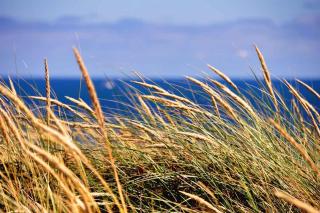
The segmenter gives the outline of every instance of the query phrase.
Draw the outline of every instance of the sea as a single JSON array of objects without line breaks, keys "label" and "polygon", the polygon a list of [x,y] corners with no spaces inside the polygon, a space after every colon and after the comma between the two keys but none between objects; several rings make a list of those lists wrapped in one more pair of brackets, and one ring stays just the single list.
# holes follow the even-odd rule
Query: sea
[{"label": "sea", "polygon": [[[151,94],[151,90],[143,87],[135,83],[139,79],[109,79],[100,78],[93,80],[99,99],[105,113],[108,114],[134,115],[136,108],[134,103],[136,103],[135,94],[141,93],[146,95]],[[195,85],[191,82],[182,78],[174,79],[149,79],[145,82],[156,85],[172,93],[186,97],[208,109],[212,108],[210,99],[199,86]],[[75,104],[71,102],[65,97],[71,97],[76,99],[80,98],[90,105],[91,103],[84,80],[78,79],[54,79],[50,79],[51,91],[51,97],[57,99],[65,104]],[[262,104],[270,102],[270,100],[265,93],[260,90],[265,86],[263,79],[239,79],[233,81],[238,87],[243,95],[257,108]],[[45,96],[45,83],[44,79],[14,78],[13,81],[17,92],[29,105],[38,104],[44,104],[29,99],[28,96]],[[288,81],[291,84],[299,91],[301,95],[307,99],[318,111],[320,107],[320,100],[303,86],[293,79]],[[278,80],[273,80],[273,85],[275,89],[282,97],[285,103],[291,106],[292,95],[282,81]],[[320,93],[320,79],[313,80],[302,80],[313,88],[316,92]],[[2,79],[7,85],[9,83],[8,79]],[[206,79],[198,79],[204,81]],[[226,84],[222,80],[221,83]]]}]

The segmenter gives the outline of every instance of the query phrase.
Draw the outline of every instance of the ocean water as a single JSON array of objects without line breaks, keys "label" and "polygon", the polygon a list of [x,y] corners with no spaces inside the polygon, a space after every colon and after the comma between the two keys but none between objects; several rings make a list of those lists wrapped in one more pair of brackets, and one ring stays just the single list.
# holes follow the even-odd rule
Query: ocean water
[{"label": "ocean water", "polygon": [[[103,110],[107,113],[116,114],[132,114],[136,113],[133,106],[134,94],[139,91],[145,94],[150,94],[150,91],[132,82],[134,79],[93,79]],[[209,108],[211,107],[211,102],[207,95],[196,85],[185,79],[158,79],[148,80],[147,82],[158,86],[178,95],[181,95],[190,99],[197,103]],[[84,81],[80,81],[80,79],[51,79],[52,96],[67,104],[73,104],[64,97],[67,96],[75,98],[82,98],[86,103],[91,104]],[[30,104],[33,104],[26,96],[39,95],[45,96],[45,83],[43,79],[13,79],[14,84],[18,93],[23,98]],[[259,101],[262,103],[270,101],[262,93],[259,89],[259,85],[263,85],[263,81],[259,82],[255,80],[234,80],[234,82],[248,99],[253,102]],[[320,100],[301,85],[293,80],[288,81],[312,104],[319,109],[320,105]],[[278,80],[274,80],[273,84],[275,88],[281,95],[286,103],[290,104],[292,96],[284,84]],[[303,81],[320,93],[320,80],[305,80]],[[4,79],[5,83],[8,83],[8,79]]]}]

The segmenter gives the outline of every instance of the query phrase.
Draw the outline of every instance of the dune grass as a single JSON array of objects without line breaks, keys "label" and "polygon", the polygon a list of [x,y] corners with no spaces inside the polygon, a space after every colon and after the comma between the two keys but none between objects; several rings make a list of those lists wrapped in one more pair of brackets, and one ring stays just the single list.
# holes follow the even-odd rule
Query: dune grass
[{"label": "dune grass", "polygon": [[[11,80],[9,85],[0,83],[0,211],[15,212],[267,212],[320,212],[320,133],[319,129],[320,117],[318,108],[305,99],[289,82],[283,81],[287,88],[294,96],[289,106],[273,87],[271,77],[261,51],[256,47],[264,78],[264,82],[259,89],[263,97],[253,97],[249,100],[248,95],[244,95],[230,78],[209,64],[210,69],[220,77],[225,83],[210,78],[198,80],[192,77],[186,77],[190,82],[198,86],[212,103],[211,107],[205,107],[185,97],[170,92],[142,80],[135,83],[146,89],[144,93],[135,88],[131,105],[135,111],[133,116],[115,114],[106,116],[103,112],[92,81],[78,50],[74,49],[75,56],[86,84],[92,103],[86,103],[81,99],[67,97],[73,104],[67,105],[52,97],[51,93],[48,63],[45,59],[46,96],[28,97],[37,104],[27,104],[17,93]],[[299,80],[299,82],[319,99],[320,95],[310,86]]]}]

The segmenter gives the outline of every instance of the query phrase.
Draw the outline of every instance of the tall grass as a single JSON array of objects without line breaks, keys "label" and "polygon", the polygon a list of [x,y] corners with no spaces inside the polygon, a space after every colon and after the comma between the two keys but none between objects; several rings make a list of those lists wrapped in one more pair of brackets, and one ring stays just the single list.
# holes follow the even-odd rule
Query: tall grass
[{"label": "tall grass", "polygon": [[[68,105],[51,97],[48,64],[45,59],[46,96],[29,97],[37,104],[26,104],[16,91],[12,82],[9,86],[2,82],[0,88],[0,211],[35,212],[287,212],[320,212],[320,138],[319,127],[320,119],[318,106],[314,106],[307,100],[289,82],[283,81],[293,96],[292,105],[288,105],[274,88],[266,63],[260,50],[256,47],[265,81],[259,90],[262,97],[248,98],[228,76],[210,65],[210,69],[225,81],[225,83],[209,78],[200,80],[192,77],[186,77],[190,82],[198,86],[212,103],[210,108],[198,104],[194,101],[141,80],[133,82],[146,89],[143,93],[135,87],[131,105],[135,111],[131,116],[115,114],[106,116],[103,112],[88,71],[78,50],[73,50],[89,92],[92,103],[86,103],[81,99],[66,97],[76,105]],[[319,99],[319,94],[310,86],[299,80],[302,85]]]}]

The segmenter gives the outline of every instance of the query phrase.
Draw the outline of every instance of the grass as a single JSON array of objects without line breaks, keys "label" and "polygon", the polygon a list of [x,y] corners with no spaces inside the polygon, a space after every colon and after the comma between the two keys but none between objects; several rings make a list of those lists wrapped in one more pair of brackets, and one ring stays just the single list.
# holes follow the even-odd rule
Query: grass
[{"label": "grass", "polygon": [[[30,99],[39,101],[34,104],[27,104],[17,94],[13,83],[0,85],[0,211],[14,212],[185,212],[320,212],[320,133],[319,128],[320,118],[318,108],[305,99],[289,82],[283,81],[287,88],[293,95],[292,105],[288,105],[273,87],[268,68],[260,50],[256,47],[264,78],[264,82],[259,89],[263,97],[253,97],[249,100],[248,95],[243,94],[227,75],[209,65],[210,69],[225,81],[225,85],[210,78],[203,80],[187,77],[189,81],[202,89],[207,99],[212,101],[212,107],[204,107],[188,99],[141,80],[135,84],[145,88],[144,93],[135,88],[133,94],[127,94],[133,97],[131,105],[135,112],[130,116],[115,114],[106,116],[103,112],[93,84],[79,52],[74,48],[75,56],[92,101],[86,104],[82,99],[68,98],[74,105],[67,105],[51,97],[48,63],[45,59],[46,97],[30,97]],[[320,95],[310,86],[299,80],[298,82],[319,100]],[[197,91],[196,95],[204,95]]]}]

